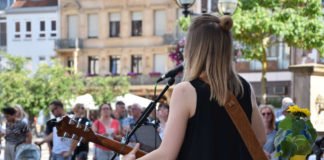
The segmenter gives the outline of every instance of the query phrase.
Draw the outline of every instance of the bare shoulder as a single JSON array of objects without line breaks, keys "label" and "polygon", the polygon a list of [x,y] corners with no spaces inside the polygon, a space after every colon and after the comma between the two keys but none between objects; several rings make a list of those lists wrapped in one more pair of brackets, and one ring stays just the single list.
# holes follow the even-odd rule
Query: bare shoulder
[{"label": "bare shoulder", "polygon": [[[182,82],[178,84],[174,87],[174,88],[171,99],[171,103],[176,104],[175,106],[178,106],[188,111],[190,117],[194,114],[195,110],[196,98],[196,93],[195,88],[189,83],[191,82]],[[171,106],[172,108],[172,105]]]},{"label": "bare shoulder", "polygon": [[194,96],[195,94],[195,88],[190,84],[191,83],[186,81],[184,82],[179,83],[174,87],[173,91],[176,95],[177,94],[188,96],[190,95]]}]

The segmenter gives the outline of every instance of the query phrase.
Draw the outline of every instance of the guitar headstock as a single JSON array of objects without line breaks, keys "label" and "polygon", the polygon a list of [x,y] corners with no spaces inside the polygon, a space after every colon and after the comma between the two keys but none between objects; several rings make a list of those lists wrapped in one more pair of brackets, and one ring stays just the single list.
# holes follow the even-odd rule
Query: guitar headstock
[{"label": "guitar headstock", "polygon": [[[98,135],[91,130],[88,125],[83,125],[67,116],[65,116],[56,124],[57,132],[58,136],[63,137],[69,137],[78,140],[82,141],[83,140],[89,141],[103,146],[112,150],[116,152],[124,155],[130,152],[132,149],[131,147],[114,140],[108,138],[100,135]],[[142,156],[146,154],[146,153],[140,150],[136,152],[136,156],[137,158]]]},{"label": "guitar headstock", "polygon": [[83,140],[90,141],[96,138],[96,134],[91,130],[90,125],[84,125],[79,122],[76,121],[67,116],[64,116],[56,125],[57,131],[57,135],[61,137],[67,137],[72,138],[76,140]]}]

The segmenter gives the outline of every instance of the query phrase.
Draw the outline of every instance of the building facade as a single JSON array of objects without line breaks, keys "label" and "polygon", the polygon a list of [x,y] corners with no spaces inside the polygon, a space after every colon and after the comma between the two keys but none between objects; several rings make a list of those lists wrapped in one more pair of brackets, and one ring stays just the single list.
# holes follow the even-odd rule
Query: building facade
[{"label": "building facade", "polygon": [[108,76],[129,75],[132,86],[131,92],[143,96],[150,94],[154,87],[152,85],[159,76],[175,66],[173,62],[169,60],[168,54],[176,39],[176,22],[179,16],[177,7],[173,0],[118,0],[61,0],[59,5],[60,9],[61,24],[60,28],[61,32],[60,39],[56,41],[56,49],[57,55],[64,66],[70,67],[86,76]]},{"label": "building facade", "polygon": [[52,59],[55,57],[54,42],[59,36],[58,0],[40,0],[36,1],[28,0],[16,0],[10,8],[6,9],[7,25],[7,53],[17,56],[25,57],[28,61],[26,65],[27,69],[35,72],[40,64],[44,63],[46,64],[50,64]]},{"label": "building facade", "polygon": [[[10,7],[13,2],[13,0],[0,0],[0,52],[6,52],[7,50],[7,22],[6,17],[5,10]],[[2,70],[5,65],[5,60],[0,54],[0,71]]]}]

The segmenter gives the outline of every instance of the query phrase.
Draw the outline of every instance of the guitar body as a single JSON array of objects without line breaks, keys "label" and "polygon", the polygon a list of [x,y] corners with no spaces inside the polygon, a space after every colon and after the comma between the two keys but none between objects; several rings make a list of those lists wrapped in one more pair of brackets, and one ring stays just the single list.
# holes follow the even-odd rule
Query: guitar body
[{"label": "guitar body", "polygon": [[[58,132],[58,136],[63,137],[63,136],[72,138],[76,140],[83,140],[95,143],[108,148],[109,149],[120,154],[124,155],[128,153],[133,149],[129,146],[121,143],[117,141],[110,139],[95,133],[89,128],[87,126],[80,124],[76,124],[78,123],[67,116],[64,116],[56,125],[57,130]],[[136,158],[142,157],[147,153],[145,152],[140,150],[136,152]]]}]

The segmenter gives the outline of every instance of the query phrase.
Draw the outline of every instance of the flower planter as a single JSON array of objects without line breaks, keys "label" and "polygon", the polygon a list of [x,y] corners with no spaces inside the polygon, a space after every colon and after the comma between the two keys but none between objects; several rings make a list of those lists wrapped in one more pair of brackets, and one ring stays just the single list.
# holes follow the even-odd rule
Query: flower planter
[{"label": "flower planter", "polygon": [[306,160],[306,155],[294,155],[294,156],[289,159],[291,160]]},{"label": "flower planter", "polygon": [[150,72],[149,75],[151,77],[160,77],[161,75],[161,73],[159,72]]}]

